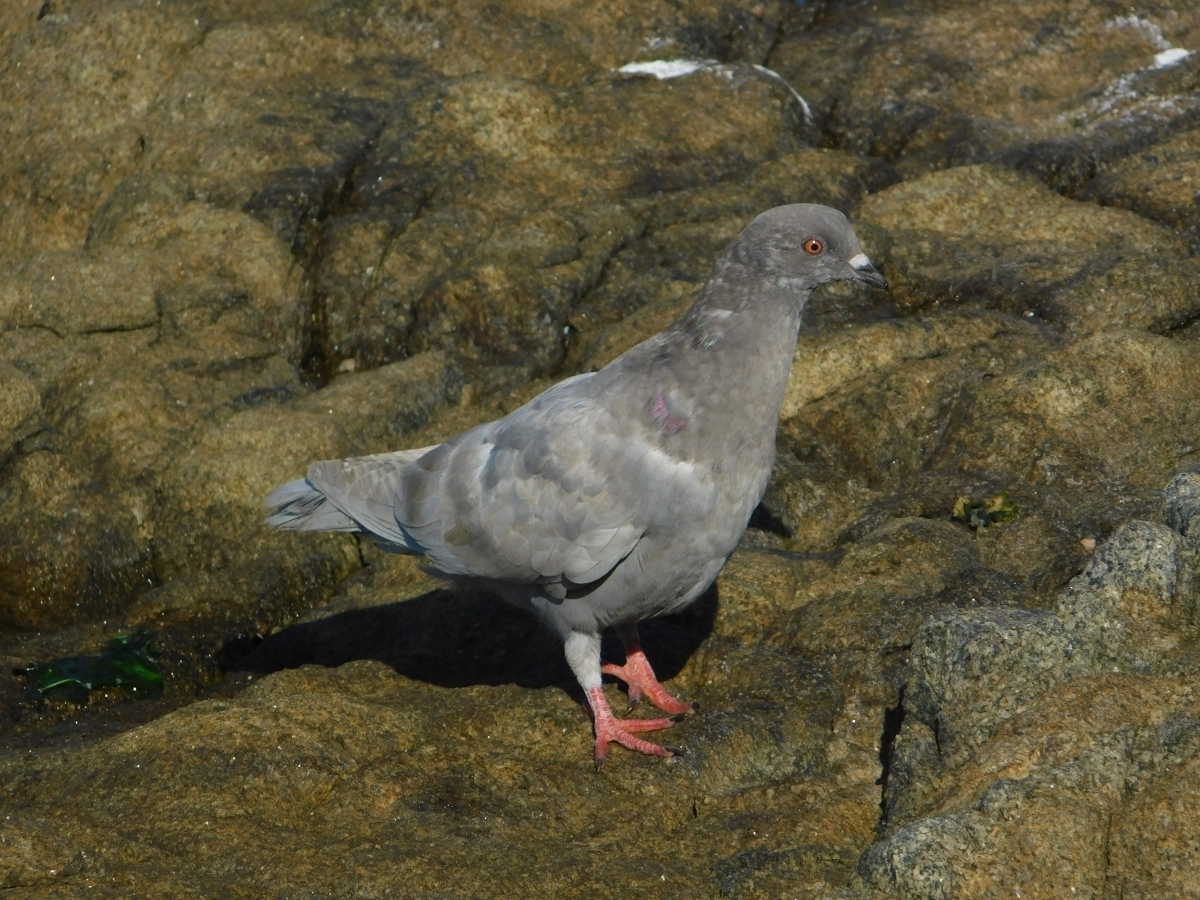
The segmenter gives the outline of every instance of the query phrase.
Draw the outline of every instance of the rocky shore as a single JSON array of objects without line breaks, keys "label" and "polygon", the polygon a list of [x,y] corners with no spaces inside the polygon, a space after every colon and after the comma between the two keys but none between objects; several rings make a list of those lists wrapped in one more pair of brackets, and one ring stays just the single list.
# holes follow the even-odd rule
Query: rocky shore
[{"label": "rocky shore", "polygon": [[[351,0],[242,4],[221,0],[11,0],[0,13],[0,854],[4,897],[411,897],[1058,898],[1200,897],[1200,166],[1200,8],[1179,0],[1139,7],[1072,0],[1010,4],[751,0],[577,4]],[[775,477],[738,551],[698,605],[642,629],[646,651],[671,689],[704,707],[669,733],[689,754],[663,762],[614,750],[602,776],[591,770],[589,728],[560,648],[532,619],[484,594],[454,593],[417,566],[346,535],[281,534],[262,527],[261,498],[317,459],[425,445],[511,410],[559,379],[600,366],[689,307],[718,253],[762,209],[804,200],[845,210],[893,291],[830,285],[808,307],[783,413]],[[101,654],[117,635],[153,634],[163,683],[141,700],[116,687],[44,696],[17,669]]]}]

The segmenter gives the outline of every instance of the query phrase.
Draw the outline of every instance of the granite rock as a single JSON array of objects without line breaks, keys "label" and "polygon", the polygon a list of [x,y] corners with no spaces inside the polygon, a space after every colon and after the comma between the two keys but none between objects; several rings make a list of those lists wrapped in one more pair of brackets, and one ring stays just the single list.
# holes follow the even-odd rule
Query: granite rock
[{"label": "granite rock", "polygon": [[[1194,170],[1200,29],[1194,4],[1165,0],[1145,9],[1081,2],[1017,4],[696,0],[637,4],[296,2],[16,0],[0,13],[0,277],[0,661],[4,669],[100,651],[115,633],[152,628],[162,647],[164,691],[135,704],[116,689],[93,691],[86,706],[37,694],[25,678],[0,677],[0,884],[14,896],[592,896],[601,891],[674,897],[823,898],[1200,895],[1196,877],[1200,591],[1196,512],[1200,339]],[[690,753],[666,764],[621,753],[598,778],[586,764],[590,735],[559,648],[529,618],[483,594],[454,592],[418,567],[348,536],[276,535],[259,527],[261,495],[315,458],[429,444],[512,410],[564,376],[597,368],[686,309],[722,248],[763,208],[801,200],[843,209],[895,289],[887,296],[841,284],[824,289],[808,307],[779,431],[777,471],[751,528],[711,591],[686,613],[645,626],[646,650],[671,689],[704,705],[669,734]],[[958,499],[983,502],[1004,492],[1016,509],[1012,520],[976,527],[950,519]]]}]

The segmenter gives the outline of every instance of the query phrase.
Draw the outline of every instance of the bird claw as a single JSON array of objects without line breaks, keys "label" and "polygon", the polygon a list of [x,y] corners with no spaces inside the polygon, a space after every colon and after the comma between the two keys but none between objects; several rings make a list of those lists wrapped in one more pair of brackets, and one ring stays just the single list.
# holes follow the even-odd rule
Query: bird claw
[{"label": "bird claw", "polygon": [[607,745],[610,741],[614,741],[631,750],[649,755],[669,758],[686,755],[686,749],[676,745],[659,745],[636,738],[626,732],[618,732],[609,731],[602,737],[597,736],[594,763],[597,772],[601,771],[606,761],[607,755]]},{"label": "bird claw", "polygon": [[623,666],[603,661],[601,668],[602,673],[618,678],[628,685],[630,711],[636,708],[645,697],[658,709],[673,715],[685,715],[690,712],[699,712],[699,703],[677,700],[659,682],[644,653],[638,645],[632,644],[626,646],[627,658]]},{"label": "bird claw", "polygon": [[634,736],[641,732],[661,730],[669,727],[677,721],[675,717],[666,717],[654,719],[617,719],[613,714],[599,686],[588,690],[589,712],[593,721],[596,734],[594,760],[597,771],[602,768],[606,759],[608,743],[615,742],[633,751],[649,755],[669,758],[683,753],[683,749],[673,746],[661,746]]},{"label": "bird claw", "polygon": [[684,754],[684,748],[672,745],[658,745],[634,736],[642,732],[664,729],[684,719],[688,713],[699,712],[699,703],[678,700],[666,691],[655,675],[640,645],[635,631],[627,629],[624,634],[619,631],[626,653],[626,661],[622,665],[601,661],[600,673],[620,678],[628,687],[628,711],[633,712],[645,698],[668,715],[652,719],[616,719],[599,685],[587,689],[588,713],[594,724],[596,738],[594,760],[597,771],[601,770],[606,760],[608,743],[615,742],[635,752],[667,758]]}]

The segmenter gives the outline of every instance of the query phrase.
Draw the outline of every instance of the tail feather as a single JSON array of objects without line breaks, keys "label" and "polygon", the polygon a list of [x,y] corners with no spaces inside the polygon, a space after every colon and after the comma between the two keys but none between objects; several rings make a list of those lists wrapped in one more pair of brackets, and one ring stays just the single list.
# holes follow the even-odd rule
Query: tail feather
[{"label": "tail feather", "polygon": [[274,511],[266,520],[266,524],[283,530],[306,531],[360,532],[364,530],[356,521],[335,507],[328,499],[306,479],[299,479],[276,488],[264,501],[264,506]]},{"label": "tail feather", "polygon": [[406,534],[395,519],[395,498],[400,485],[398,471],[433,448],[427,447],[343,460],[327,460],[310,465],[308,477],[284,484],[272,491],[263,503],[271,511],[265,524],[285,530],[310,531],[357,532],[369,534],[386,549],[404,553],[420,553],[424,550]]}]

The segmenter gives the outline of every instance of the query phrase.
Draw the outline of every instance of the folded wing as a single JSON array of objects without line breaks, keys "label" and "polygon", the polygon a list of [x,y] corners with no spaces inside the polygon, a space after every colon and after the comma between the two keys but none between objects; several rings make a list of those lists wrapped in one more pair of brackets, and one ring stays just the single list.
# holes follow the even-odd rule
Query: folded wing
[{"label": "folded wing", "polygon": [[681,496],[694,495],[696,502],[682,505],[696,509],[711,504],[711,491],[698,481],[691,466],[665,454],[649,433],[617,418],[586,391],[585,377],[562,383],[505,418],[462,433],[446,443],[418,450],[312,464],[306,480],[279,487],[267,504],[282,507],[267,521],[285,528],[364,531],[394,551],[423,554],[444,573],[544,585],[550,593],[563,595],[573,585],[586,585],[603,577],[632,552],[656,519],[679,514]]},{"label": "folded wing", "polygon": [[400,476],[395,515],[407,537],[421,546],[433,564],[446,572],[561,587],[586,584],[603,577],[633,550],[648,524],[620,478],[621,437],[601,405],[567,390],[549,392],[507,418],[464,433],[406,467]]}]

